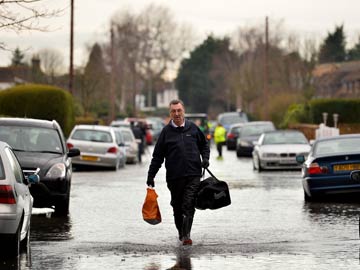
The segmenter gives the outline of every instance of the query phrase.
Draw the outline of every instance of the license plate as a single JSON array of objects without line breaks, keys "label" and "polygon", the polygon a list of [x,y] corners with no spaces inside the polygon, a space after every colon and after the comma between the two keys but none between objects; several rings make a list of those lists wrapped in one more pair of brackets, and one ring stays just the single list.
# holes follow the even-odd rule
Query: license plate
[{"label": "license plate", "polygon": [[335,170],[333,171],[346,171],[359,170],[360,168],[360,164],[342,164],[340,165],[334,165],[333,169]]},{"label": "license plate", "polygon": [[297,161],[294,159],[283,159],[278,162],[281,164],[297,164]]},{"label": "license plate", "polygon": [[97,161],[100,159],[98,157],[94,156],[81,156],[81,159],[85,161]]}]

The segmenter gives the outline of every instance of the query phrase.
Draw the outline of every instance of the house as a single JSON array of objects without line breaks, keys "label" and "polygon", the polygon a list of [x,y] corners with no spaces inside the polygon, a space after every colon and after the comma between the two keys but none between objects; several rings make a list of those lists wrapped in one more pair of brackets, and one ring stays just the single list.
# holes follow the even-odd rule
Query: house
[{"label": "house", "polygon": [[315,97],[318,98],[360,98],[360,61],[349,61],[351,62],[331,63],[318,65],[313,72],[313,84],[315,88]]},{"label": "house", "polygon": [[31,83],[39,83],[43,81],[44,75],[40,67],[40,60],[36,58],[32,58],[32,66],[22,65],[18,66],[0,67],[0,91],[9,88],[18,84]]},{"label": "house", "polygon": [[174,88],[169,88],[162,90],[163,91],[157,93],[156,97],[157,103],[157,108],[167,108],[169,107],[169,103],[174,99],[178,99],[178,90]]}]

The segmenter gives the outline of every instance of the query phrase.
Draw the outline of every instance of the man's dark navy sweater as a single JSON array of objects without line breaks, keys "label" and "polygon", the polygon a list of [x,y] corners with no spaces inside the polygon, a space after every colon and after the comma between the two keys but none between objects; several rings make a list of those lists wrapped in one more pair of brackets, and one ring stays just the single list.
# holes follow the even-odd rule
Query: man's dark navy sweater
[{"label": "man's dark navy sweater", "polygon": [[152,161],[151,162],[148,173],[148,179],[154,179],[165,158],[166,178],[167,181],[188,176],[201,176],[202,169],[201,164],[201,159],[209,159],[210,153],[209,145],[202,131],[191,121],[185,120],[185,126],[176,128],[169,122],[163,129],[154,148]]}]

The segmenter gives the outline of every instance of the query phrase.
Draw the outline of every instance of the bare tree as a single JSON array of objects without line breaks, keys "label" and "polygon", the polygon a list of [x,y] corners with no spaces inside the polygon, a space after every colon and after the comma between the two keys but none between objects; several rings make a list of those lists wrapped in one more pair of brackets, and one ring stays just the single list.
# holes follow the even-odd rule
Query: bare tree
[{"label": "bare tree", "polygon": [[181,26],[174,21],[174,17],[168,8],[151,4],[138,14],[133,14],[128,11],[120,13],[113,20],[112,25],[116,29],[115,34],[116,43],[115,56],[117,63],[117,71],[123,79],[121,87],[122,104],[127,101],[125,95],[130,96],[134,99],[136,93],[140,92],[139,78],[142,81],[147,94],[147,106],[153,106],[153,92],[155,88],[155,81],[162,79],[168,70],[180,59],[184,52],[190,48],[192,39],[191,30],[185,26]]},{"label": "bare tree", "polygon": [[54,83],[55,76],[61,74],[64,70],[65,66],[64,65],[64,59],[62,54],[59,50],[48,48],[40,50],[37,54],[37,55],[40,60],[40,64],[43,71],[49,78],[50,79],[49,83]]},{"label": "bare tree", "polygon": [[[9,30],[17,32],[28,30],[46,31],[49,29],[45,26],[40,24],[41,19],[45,19],[60,15],[62,13],[62,9],[49,9],[40,4],[46,1],[42,0],[0,0],[0,31]],[[0,49],[5,49],[5,45],[4,42],[0,41]]]},{"label": "bare tree", "polygon": [[[286,34],[282,29],[282,23],[274,23],[275,26],[270,28],[268,56],[268,88],[269,98],[263,99],[264,61],[265,54],[264,27],[262,26],[247,28],[240,28],[237,32],[233,41],[233,45],[240,55],[238,69],[233,70],[229,76],[231,79],[229,84],[237,96],[241,98],[244,108],[260,116],[264,116],[263,106],[263,102],[267,102],[274,110],[279,110],[279,106],[271,104],[275,97],[287,96],[286,100],[290,103],[303,98],[306,88],[310,82],[310,77],[315,57],[313,47],[302,47],[300,41],[292,35]],[[304,44],[309,46],[309,42]],[[285,103],[282,107],[286,107]]]}]

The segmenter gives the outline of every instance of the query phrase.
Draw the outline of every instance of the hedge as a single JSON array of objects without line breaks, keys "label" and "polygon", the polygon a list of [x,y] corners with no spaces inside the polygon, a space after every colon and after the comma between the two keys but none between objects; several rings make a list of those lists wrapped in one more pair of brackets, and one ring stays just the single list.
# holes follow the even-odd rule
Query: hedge
[{"label": "hedge", "polygon": [[22,117],[49,120],[56,120],[62,128],[65,136],[69,135],[73,127],[75,122],[73,97],[68,91],[60,88],[48,85],[32,84],[27,84],[25,85],[20,85],[4,90],[0,92],[0,114],[15,117]]}]

